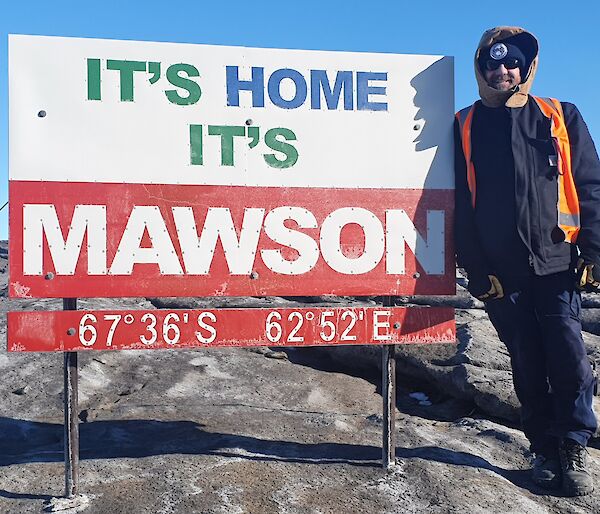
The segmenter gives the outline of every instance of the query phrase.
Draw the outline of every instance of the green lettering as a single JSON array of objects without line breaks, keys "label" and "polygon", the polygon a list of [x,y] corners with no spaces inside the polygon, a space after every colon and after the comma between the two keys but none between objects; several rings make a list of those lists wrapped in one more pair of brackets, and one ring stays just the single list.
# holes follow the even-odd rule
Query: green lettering
[{"label": "green lettering", "polygon": [[234,143],[233,138],[237,136],[245,136],[245,126],[216,126],[208,125],[208,135],[221,135],[221,166],[234,166]]},{"label": "green lettering", "polygon": [[142,61],[109,60],[108,60],[107,61],[107,69],[112,70],[116,70],[120,72],[120,93],[121,101],[134,101],[134,94],[133,90],[134,88],[133,73],[136,71],[146,71],[146,63]]},{"label": "green lettering", "polygon": [[101,100],[101,80],[100,59],[87,59],[87,80],[88,100]]},{"label": "green lettering", "polygon": [[271,149],[284,154],[286,158],[283,160],[278,159],[274,154],[264,154],[263,157],[267,164],[272,167],[282,169],[291,167],[298,161],[298,151],[294,146],[283,141],[278,140],[277,137],[281,136],[287,141],[293,141],[297,140],[295,133],[291,130],[286,128],[273,128],[266,132],[265,137],[265,144]]},{"label": "green lettering", "polygon": [[190,125],[190,161],[191,165],[203,165],[203,144],[202,125]]},{"label": "green lettering", "polygon": [[159,80],[161,71],[161,63],[159,62],[148,62],[148,72],[152,76],[148,79],[151,85],[155,83]]},{"label": "green lettering", "polygon": [[249,148],[253,148],[259,143],[260,137],[260,128],[258,127],[254,127],[250,126],[252,127],[248,127],[248,137],[252,139],[251,140],[248,144]]},{"label": "green lettering", "polygon": [[188,78],[181,76],[180,72],[187,74],[188,77],[199,77],[199,72],[195,67],[189,64],[180,63],[172,65],[167,69],[166,76],[169,83],[176,87],[183,89],[187,91],[187,96],[181,96],[177,90],[166,90],[165,93],[170,102],[179,105],[191,105],[196,103],[201,97],[201,89],[198,83]]}]

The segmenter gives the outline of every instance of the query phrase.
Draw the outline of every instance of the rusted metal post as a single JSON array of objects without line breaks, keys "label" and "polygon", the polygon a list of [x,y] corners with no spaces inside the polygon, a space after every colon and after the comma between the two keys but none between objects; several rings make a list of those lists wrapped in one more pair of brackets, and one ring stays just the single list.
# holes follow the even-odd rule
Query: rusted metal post
[{"label": "rusted metal post", "polygon": [[[395,429],[396,380],[396,376],[395,345],[382,345],[382,387],[383,409],[383,439],[382,464],[383,468],[388,469],[392,468],[395,463],[396,446]],[[384,306],[388,307],[392,306],[392,298],[387,296],[384,300]]]},{"label": "rusted metal post", "polygon": [[[78,492],[79,460],[79,436],[78,413],[78,356],[77,352],[64,352],[64,446],[65,468],[65,496],[70,498],[76,496]],[[63,301],[63,310],[77,310],[77,298],[65,298]]]}]

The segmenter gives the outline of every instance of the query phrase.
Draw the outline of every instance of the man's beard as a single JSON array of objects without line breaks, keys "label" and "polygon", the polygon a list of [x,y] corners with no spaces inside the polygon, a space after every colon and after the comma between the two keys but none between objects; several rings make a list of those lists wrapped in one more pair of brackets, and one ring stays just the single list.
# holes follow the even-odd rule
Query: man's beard
[{"label": "man's beard", "polygon": [[504,76],[496,80],[495,80],[488,84],[493,88],[500,91],[508,91],[512,89],[517,85],[515,81],[512,77],[508,76]]}]

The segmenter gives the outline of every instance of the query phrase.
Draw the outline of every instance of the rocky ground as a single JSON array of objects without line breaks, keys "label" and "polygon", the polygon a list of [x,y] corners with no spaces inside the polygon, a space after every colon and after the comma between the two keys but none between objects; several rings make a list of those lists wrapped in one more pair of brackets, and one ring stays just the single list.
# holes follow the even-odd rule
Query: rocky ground
[{"label": "rocky ground", "polygon": [[[525,438],[515,427],[518,405],[511,388],[507,353],[495,335],[481,308],[462,291],[451,302],[457,307],[458,345],[402,346],[398,354],[397,466],[389,473],[380,467],[382,431],[380,381],[380,349],[373,347],[281,349],[199,349],[195,351],[80,352],[80,489],[83,496],[65,512],[107,513],[334,513],[370,512],[509,513],[600,512],[600,491],[580,499],[547,494],[529,482],[527,471],[529,455]],[[18,514],[70,507],[53,499],[65,491],[62,440],[62,354],[1,354],[0,359],[0,431],[0,512]],[[81,308],[142,308],[207,305],[208,300],[152,300],[127,299],[81,301]],[[61,301],[9,300],[0,296],[0,310],[61,308]],[[600,303],[586,297],[586,330],[598,332]],[[0,245],[0,288],[6,292],[5,249]],[[593,472],[600,480],[600,450],[590,448]],[[600,337],[586,333],[590,354],[599,354]],[[3,349],[6,341],[5,314],[0,323]],[[412,303],[440,302],[430,298],[411,299]],[[266,299],[271,306],[290,299]]]}]

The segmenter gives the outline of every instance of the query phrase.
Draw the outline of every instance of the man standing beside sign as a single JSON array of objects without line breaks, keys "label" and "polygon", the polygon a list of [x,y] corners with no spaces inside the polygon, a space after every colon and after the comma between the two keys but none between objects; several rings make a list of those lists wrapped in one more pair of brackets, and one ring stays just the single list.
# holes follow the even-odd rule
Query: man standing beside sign
[{"label": "man standing beside sign", "polygon": [[550,489],[561,484],[567,495],[584,495],[593,491],[593,482],[587,463],[586,445],[598,426],[592,407],[594,380],[582,338],[580,317],[581,299],[578,289],[597,291],[600,285],[600,163],[592,140],[580,113],[573,104],[528,95],[538,63],[538,43],[533,35],[517,27],[499,27],[485,31],[475,54],[475,68],[481,100],[457,113],[455,127],[456,149],[456,247],[458,264],[467,270],[471,294],[484,301],[491,320],[510,353],[515,390],[522,406],[521,414],[524,431],[536,456],[533,466],[533,481]]}]

